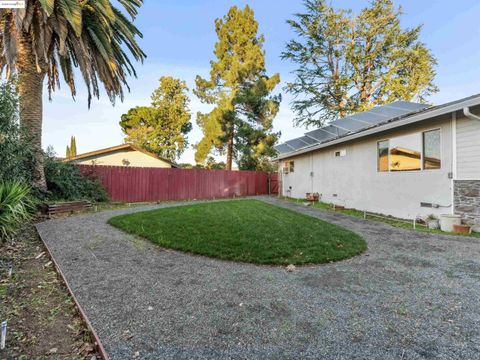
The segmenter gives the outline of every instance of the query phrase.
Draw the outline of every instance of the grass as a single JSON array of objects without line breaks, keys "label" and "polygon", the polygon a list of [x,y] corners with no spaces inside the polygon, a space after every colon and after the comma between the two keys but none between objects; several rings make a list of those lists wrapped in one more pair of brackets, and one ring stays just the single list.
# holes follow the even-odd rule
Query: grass
[{"label": "grass", "polygon": [[[468,236],[473,237],[480,238],[480,232],[473,232],[470,234],[462,234],[450,232],[445,232],[438,229],[430,229],[425,225],[417,222],[416,229],[413,229],[413,221],[409,221],[392,217],[386,217],[385,215],[377,214],[367,214],[367,219],[370,220],[386,223],[394,227],[413,230],[430,233],[451,235],[458,236]],[[313,202],[313,207],[329,211],[336,212],[344,214],[355,217],[364,218],[364,212],[359,210],[347,208],[342,209],[340,208],[333,209],[332,205],[328,203],[322,202]],[[294,202],[305,202],[305,200],[293,198],[286,197],[282,197],[283,200]],[[380,217],[374,215],[379,215],[383,217]]]},{"label": "grass", "polygon": [[109,223],[127,232],[142,236],[163,247],[221,259],[260,264],[284,265],[291,264],[316,264],[342,260],[359,254],[366,250],[367,246],[364,240],[358,235],[344,228],[286,209],[255,200],[234,200],[175,207],[123,215],[110,219]]}]

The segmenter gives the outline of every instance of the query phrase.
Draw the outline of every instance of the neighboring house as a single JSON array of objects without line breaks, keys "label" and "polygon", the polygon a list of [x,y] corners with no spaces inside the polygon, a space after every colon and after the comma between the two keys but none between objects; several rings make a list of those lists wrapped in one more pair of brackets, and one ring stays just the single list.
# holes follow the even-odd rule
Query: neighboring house
[{"label": "neighboring house", "polygon": [[177,166],[171,162],[143,149],[131,144],[124,144],[121,145],[82,154],[64,160],[66,161],[86,165],[111,166],[149,167],[160,168],[175,168]]},{"label": "neighboring house", "polygon": [[435,107],[414,103],[399,101],[335,121],[327,126],[307,133],[302,137],[288,141],[277,146],[282,181],[281,188],[283,195],[304,199],[307,192],[319,192],[323,201],[348,207],[410,219],[431,214],[459,213],[480,225],[480,118],[476,114],[480,114],[480,94]]}]

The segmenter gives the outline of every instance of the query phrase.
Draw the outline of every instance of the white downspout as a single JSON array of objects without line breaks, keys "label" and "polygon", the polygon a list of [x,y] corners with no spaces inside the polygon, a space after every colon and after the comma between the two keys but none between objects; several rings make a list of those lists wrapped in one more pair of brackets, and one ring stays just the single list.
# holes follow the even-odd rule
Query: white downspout
[{"label": "white downspout", "polygon": [[464,107],[463,110],[464,115],[471,120],[478,121],[480,121],[480,117],[470,112],[470,108],[468,107]]},{"label": "white downspout", "polygon": [[457,178],[457,123],[456,112],[453,112],[452,115],[452,169],[451,192],[451,212],[453,216],[455,213],[455,204],[454,200],[455,200],[454,194],[455,188],[455,181]]}]

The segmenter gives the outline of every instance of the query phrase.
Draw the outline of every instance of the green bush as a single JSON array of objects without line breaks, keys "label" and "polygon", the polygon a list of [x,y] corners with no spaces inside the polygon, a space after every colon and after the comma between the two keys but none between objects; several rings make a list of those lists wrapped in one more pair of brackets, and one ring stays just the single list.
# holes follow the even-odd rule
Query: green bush
[{"label": "green bush", "polygon": [[[18,97],[14,82],[0,82],[0,179],[4,182],[19,182],[32,185],[33,154],[27,137],[22,130],[19,121]],[[45,155],[45,173],[49,190],[47,195],[32,187],[31,195],[41,201],[52,201],[63,200],[68,201],[79,200],[102,201],[108,200],[105,190],[96,180],[82,175],[78,169],[72,164],[64,163],[56,158],[54,152],[49,149]]]},{"label": "green bush", "polygon": [[62,201],[89,200],[95,202],[108,201],[108,195],[100,183],[94,178],[83,175],[75,165],[61,161],[56,159],[52,151],[48,150],[44,162],[45,173],[47,182],[48,192],[48,196],[49,200]]},{"label": "green bush", "polygon": [[36,205],[33,197],[31,196],[30,187],[22,183],[16,182],[2,182],[0,184],[0,243],[12,237],[20,227],[24,223],[30,220],[36,208]]},{"label": "green bush", "polygon": [[18,98],[14,83],[10,82],[0,82],[0,179],[3,181],[20,181],[24,183],[30,183],[32,171],[32,163],[33,155],[27,138],[20,128],[19,122],[18,105]]}]

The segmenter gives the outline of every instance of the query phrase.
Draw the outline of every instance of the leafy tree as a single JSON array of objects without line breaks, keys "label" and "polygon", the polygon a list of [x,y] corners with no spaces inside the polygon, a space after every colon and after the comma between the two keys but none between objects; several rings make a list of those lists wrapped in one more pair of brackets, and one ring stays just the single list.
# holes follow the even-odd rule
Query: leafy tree
[{"label": "leafy tree", "polygon": [[66,152],[66,158],[69,158],[77,156],[76,139],[73,135],[70,140],[70,145],[67,145]]},{"label": "leafy tree", "polygon": [[196,146],[195,161],[202,164],[214,148],[221,154],[226,153],[226,169],[231,170],[234,156],[237,151],[236,142],[239,128],[248,126],[252,129],[270,129],[272,122],[278,111],[281,96],[274,96],[270,95],[280,80],[278,73],[271,77],[266,76],[265,61],[265,54],[263,49],[264,35],[258,35],[258,24],[254,17],[254,13],[251,8],[247,6],[242,10],[233,5],[223,18],[215,21],[216,31],[218,38],[214,52],[216,59],[211,62],[210,79],[205,79],[197,75],[195,93],[202,102],[215,105],[214,109],[209,113],[197,113],[197,122],[203,132],[203,138]]},{"label": "leafy tree", "polygon": [[2,82],[0,85],[0,179],[4,181],[12,181],[10,182],[20,181],[30,185],[32,178],[32,169],[33,165],[32,158],[32,152],[27,137],[23,135],[19,123],[18,97],[14,82]]},{"label": "leafy tree", "polygon": [[203,166],[207,169],[213,169],[222,170],[226,168],[226,164],[222,161],[223,162],[217,162],[215,158],[212,156],[208,156],[205,162],[205,166]]},{"label": "leafy tree", "polygon": [[193,167],[193,165],[189,163],[177,163],[178,168],[188,169],[192,169]]},{"label": "leafy tree", "polygon": [[286,85],[286,90],[294,96],[292,107],[296,114],[295,125],[320,126],[333,119],[397,100],[414,100],[425,102],[427,97],[438,90],[434,83],[436,60],[424,44],[419,41],[421,25],[410,29],[403,29],[400,24],[401,8],[396,9],[391,0],[374,0],[357,15],[353,15],[350,10],[334,9],[323,0],[304,0],[306,12],[296,15],[296,19],[288,21],[298,38],[290,41],[281,57],[292,61],[299,66],[294,72],[294,80]]},{"label": "leafy tree", "polygon": [[[123,98],[127,75],[131,74],[135,75],[135,70],[127,53],[126,48],[136,61],[143,60],[145,55],[138,45],[135,38],[141,34],[132,21],[108,0],[26,0],[26,9],[0,9],[0,72],[6,70],[7,76],[16,71],[18,79],[21,124],[30,139],[34,156],[34,167],[33,176],[35,184],[41,189],[46,190],[46,183],[43,165],[43,155],[41,146],[42,124],[42,96],[44,81],[47,77],[47,87],[50,95],[59,86],[61,73],[73,96],[76,96],[75,67],[79,69],[88,90],[88,102],[90,106],[92,96],[99,97],[101,82],[113,104],[116,97]],[[137,9],[143,0],[122,0],[113,2],[122,6],[133,20],[137,14]]]},{"label": "leafy tree", "polygon": [[155,90],[151,97],[152,103],[151,107],[137,107],[129,110],[127,114],[122,115],[120,125],[126,136],[125,140],[172,161],[181,156],[188,144],[186,135],[191,131],[192,125],[190,121],[191,115],[189,108],[188,88],[185,81],[166,76],[160,78],[160,84],[159,88]]},{"label": "leafy tree", "polygon": [[238,150],[236,156],[236,161],[240,170],[274,171],[278,168],[271,160],[276,154],[274,147],[280,137],[280,133],[274,133],[270,131],[263,131],[263,129],[257,129],[247,126],[239,127],[237,139],[237,146]]}]

